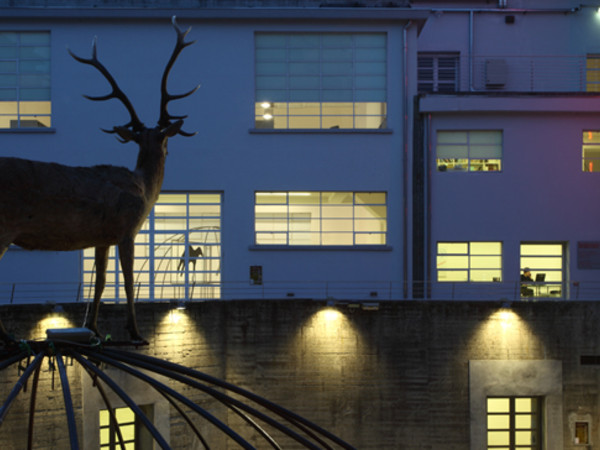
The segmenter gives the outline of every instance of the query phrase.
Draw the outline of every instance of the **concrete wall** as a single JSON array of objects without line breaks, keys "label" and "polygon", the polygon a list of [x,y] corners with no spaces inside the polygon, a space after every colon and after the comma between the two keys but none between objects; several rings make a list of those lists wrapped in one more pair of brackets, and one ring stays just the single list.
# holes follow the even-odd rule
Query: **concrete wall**
[{"label": "concrete wall", "polygon": [[[494,363],[511,376],[494,380],[486,389],[494,395],[517,395],[519,383],[529,389],[521,395],[532,395],[531,382],[513,383],[529,373],[519,362],[542,365],[554,375],[540,385],[547,385],[547,405],[560,405],[562,414],[552,407],[546,439],[555,439],[548,448],[576,449],[572,437],[574,420],[584,417],[591,421],[592,450],[600,445],[599,366],[580,365],[580,356],[600,354],[600,338],[597,332],[600,304],[567,302],[513,303],[511,310],[501,310],[499,302],[380,302],[378,310],[366,310],[345,305],[335,306],[340,315],[327,311],[324,304],[307,301],[282,301],[260,302],[239,301],[194,303],[180,316],[165,304],[138,304],[140,326],[151,345],[139,351],[197,369],[250,390],[313,421],[361,449],[468,449],[471,437],[485,435],[477,409],[469,402],[473,392],[486,392],[469,382],[469,367]],[[45,362],[40,378],[35,434],[37,448],[67,448],[68,440],[58,374],[51,375]],[[68,304],[60,316],[51,317],[49,306],[34,308],[5,308],[2,312],[7,327],[19,337],[40,338],[47,327],[78,326],[83,319],[84,305]],[[29,392],[20,395],[0,427],[0,448],[24,448]],[[123,338],[124,306],[103,304],[101,328],[115,339]],[[182,419],[171,409],[170,436],[173,448],[200,448]],[[85,401],[77,362],[68,368],[77,414],[81,413]],[[5,398],[18,377],[16,366],[1,371],[0,398]],[[222,434],[199,419],[199,424],[215,448],[227,448]],[[213,402],[190,389],[177,388],[217,415],[224,411]],[[235,418],[224,414],[222,419],[242,433],[249,431]],[[252,432],[248,437],[254,445],[264,446]],[[84,438],[80,421],[80,441]]]}]

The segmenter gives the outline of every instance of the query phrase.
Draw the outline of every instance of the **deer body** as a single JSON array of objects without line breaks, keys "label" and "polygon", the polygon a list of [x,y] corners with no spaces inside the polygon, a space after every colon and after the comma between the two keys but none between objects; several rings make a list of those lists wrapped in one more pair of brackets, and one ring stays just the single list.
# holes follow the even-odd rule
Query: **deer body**
[{"label": "deer body", "polygon": [[[161,170],[152,176],[146,176],[142,167],[132,171],[125,168],[111,166],[73,167],[15,158],[0,158],[0,193],[0,250],[12,243],[29,250],[45,250],[62,251],[75,250],[104,245],[116,245],[127,235],[136,235],[158,196],[163,175]],[[154,182],[149,187],[144,179],[150,179]]]},{"label": "deer body", "polygon": [[[119,99],[130,113],[131,120],[123,126],[116,126],[109,132],[118,134],[122,142],[135,141],[139,147],[136,168],[132,171],[125,168],[106,165],[87,167],[74,167],[53,163],[6,157],[0,160],[0,259],[11,243],[30,250],[67,251],[95,247],[96,278],[92,313],[86,325],[98,335],[97,321],[100,302],[105,285],[109,247],[118,245],[127,303],[127,329],[133,341],[144,341],[138,330],[135,316],[133,282],[134,239],[159,196],[163,180],[168,138],[177,134],[193,136],[180,130],[185,116],[172,116],[167,111],[167,102],[191,95],[197,88],[184,94],[172,95],[167,92],[167,79],[171,68],[181,50],[193,42],[183,42],[189,30],[181,32],[173,19],[173,25],[177,33],[177,42],[163,74],[161,85],[160,117],[155,127],[146,127],[139,119],[132,105],[105,67],[98,61],[94,41],[92,58],[84,59],[70,53],[77,61],[96,67],[112,86],[112,93],[101,97],[87,97],[92,100]],[[12,340],[0,321],[0,339],[7,343]]]}]

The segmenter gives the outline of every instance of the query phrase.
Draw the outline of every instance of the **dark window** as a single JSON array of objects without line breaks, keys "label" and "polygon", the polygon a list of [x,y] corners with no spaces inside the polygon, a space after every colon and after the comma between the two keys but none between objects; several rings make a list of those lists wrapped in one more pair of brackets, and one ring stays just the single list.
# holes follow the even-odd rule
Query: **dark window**
[{"label": "dark window", "polygon": [[456,92],[458,89],[458,71],[459,55],[450,53],[446,54],[419,53],[418,58],[418,88],[419,92],[437,92],[441,93],[448,92]]}]

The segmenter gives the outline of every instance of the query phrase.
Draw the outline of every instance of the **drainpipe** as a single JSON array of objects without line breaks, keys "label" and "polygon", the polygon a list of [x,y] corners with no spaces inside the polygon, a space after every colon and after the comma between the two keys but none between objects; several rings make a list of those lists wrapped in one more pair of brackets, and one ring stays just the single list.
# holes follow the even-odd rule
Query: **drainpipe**
[{"label": "drainpipe", "polygon": [[473,50],[474,18],[474,14],[472,10],[469,13],[469,27],[468,34],[469,38],[468,49],[468,85],[470,91],[474,91],[473,82],[473,69],[474,71],[473,62]]},{"label": "drainpipe", "polygon": [[434,162],[432,146],[432,116],[429,112],[426,119],[424,134],[426,144],[423,149],[425,153],[425,171],[426,181],[425,185],[426,191],[426,197],[425,223],[426,228],[425,233],[426,259],[427,263],[426,268],[426,298],[431,299],[432,281],[432,244],[431,240],[432,234],[432,199],[431,195],[432,189],[432,167],[435,167]]},{"label": "drainpipe", "polygon": [[402,183],[403,197],[403,206],[402,210],[403,214],[402,224],[403,230],[403,295],[404,299],[408,298],[408,286],[409,282],[408,269],[408,176],[408,129],[409,124],[408,79],[408,71],[407,67],[408,57],[407,30],[412,25],[412,21],[408,21],[403,28],[403,69],[404,73],[403,98],[403,155],[402,159],[403,171],[403,179]]}]

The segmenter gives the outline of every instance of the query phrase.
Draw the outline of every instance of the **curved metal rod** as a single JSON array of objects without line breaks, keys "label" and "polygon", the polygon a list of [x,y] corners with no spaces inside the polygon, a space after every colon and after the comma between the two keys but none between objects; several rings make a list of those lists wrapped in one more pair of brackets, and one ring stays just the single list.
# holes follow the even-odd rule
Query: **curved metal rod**
[{"label": "curved metal rod", "polygon": [[0,363],[0,370],[2,370],[26,357],[29,354],[25,351],[21,351],[5,360]]},{"label": "curved metal rod", "polygon": [[92,351],[82,350],[82,354],[91,355],[95,358],[129,373],[138,378],[143,380],[155,388],[169,394],[189,407],[201,415],[223,431],[245,449],[254,450],[254,447],[251,445],[237,433],[217,418],[186,397],[180,394],[171,388],[151,377],[131,367],[125,365],[120,362],[106,356],[101,353],[97,353]]},{"label": "curved metal rod", "polygon": [[[166,368],[174,372],[186,375],[193,378],[208,382],[236,393],[249,399],[291,422],[297,425],[301,424],[333,442],[345,449],[350,450],[354,450],[355,448],[335,435],[302,417],[253,393],[232,384],[192,369],[183,366],[146,355],[138,354],[122,350],[116,350],[104,349],[103,352],[108,354],[125,356],[148,363],[152,367],[156,366]],[[321,441],[321,444],[327,448],[332,448]]]},{"label": "curved metal rod", "polygon": [[210,450],[210,447],[202,435],[188,415],[173,399],[164,392],[158,390],[161,394],[177,411],[184,419],[192,429],[206,450]]},{"label": "curved metal rod", "polygon": [[29,421],[28,426],[28,442],[27,446],[28,450],[31,450],[33,447],[33,431],[35,408],[36,398],[39,376],[41,367],[41,363],[35,370],[34,377],[32,383],[32,387],[30,401]]},{"label": "curved metal rod", "polygon": [[238,407],[232,404],[227,404],[225,405],[231,409],[245,421],[251,425],[255,430],[259,432],[263,437],[274,449],[278,450],[282,450],[278,443],[261,427]]},{"label": "curved metal rod", "polygon": [[55,355],[56,357],[61,383],[67,419],[71,449],[75,450],[79,449],[79,447],[76,424],[71,396],[69,382],[61,353],[57,350]]},{"label": "curved metal rod", "polygon": [[[162,367],[138,360],[130,358],[124,355],[119,355],[120,352],[109,352],[117,355],[116,357],[122,361],[145,368],[152,371],[172,378],[202,391],[210,395],[235,411],[239,414],[239,410],[243,410],[262,420],[290,437],[308,448],[316,450],[320,448],[315,445],[304,437],[279,422],[255,409],[239,401],[210,387],[201,384],[185,376],[175,373],[173,373]],[[244,415],[244,419],[249,423],[270,442],[274,442],[268,434],[250,418]],[[103,353],[108,352],[106,350],[102,353],[88,352],[95,358],[106,361],[112,364]],[[118,365],[123,370],[132,370],[126,366]],[[326,448],[331,449],[325,442],[321,444]],[[121,352],[127,355],[133,355],[128,352]],[[236,411],[232,406],[240,408]]]},{"label": "curved metal rod", "polygon": [[100,383],[97,382],[97,375],[93,374],[88,370],[84,368],[88,373],[93,380],[93,384],[98,390],[103,400],[109,414],[111,424],[112,424],[117,434],[118,442],[122,450],[126,450],[122,433],[117,421],[116,417],[115,412],[107,395],[106,396],[106,392]]},{"label": "curved metal rod", "polygon": [[72,356],[83,366],[88,369],[102,379],[125,403],[129,406],[150,432],[158,444],[164,449],[170,449],[169,445],[153,424],[141,410],[137,404],[109,377],[80,354],[72,349],[68,349],[68,353]]},{"label": "curved metal rod", "polygon": [[12,403],[16,397],[23,387],[25,383],[34,370],[40,365],[43,359],[46,354],[45,350],[37,354],[34,360],[27,368],[21,376],[9,394],[6,400],[0,409],[0,425],[1,425]]}]

